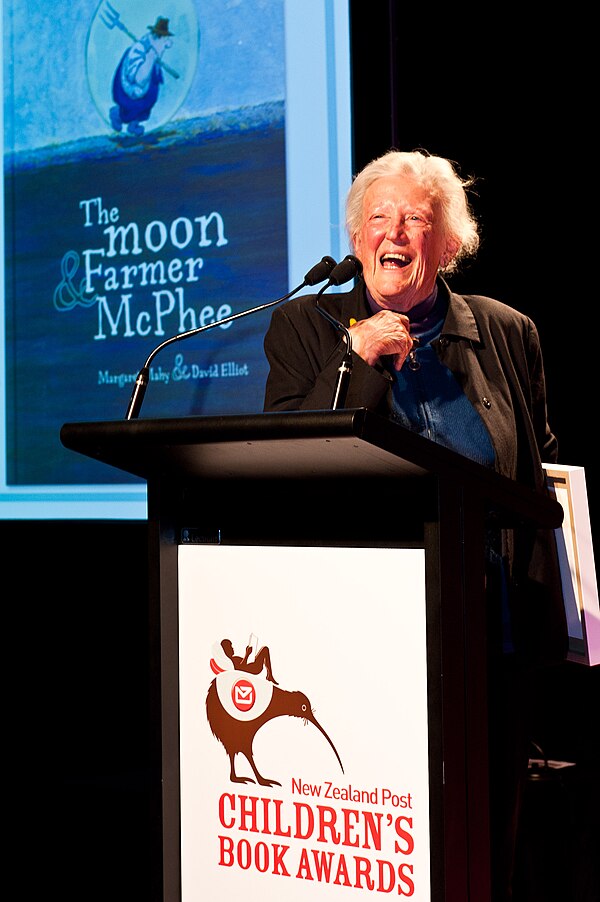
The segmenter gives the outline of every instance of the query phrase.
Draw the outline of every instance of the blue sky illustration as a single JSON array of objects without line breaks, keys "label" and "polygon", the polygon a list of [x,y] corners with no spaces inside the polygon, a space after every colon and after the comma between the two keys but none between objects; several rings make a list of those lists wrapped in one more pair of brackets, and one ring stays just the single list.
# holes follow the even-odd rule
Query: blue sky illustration
[{"label": "blue sky illustration", "polygon": [[[125,32],[101,24],[116,9],[121,24],[138,37],[160,16],[168,17],[176,37],[164,60],[183,77],[177,81],[165,74],[165,96],[171,96],[171,112],[178,120],[204,117],[230,109],[284,101],[285,89],[284,0],[109,0],[53,0],[51,6],[39,0],[4,0],[4,150],[18,152],[106,134],[109,129],[101,103],[94,95],[100,91],[90,64],[90,35],[96,58],[112,72],[122,51],[132,42]],[[105,61],[98,38],[106,31]]]}]

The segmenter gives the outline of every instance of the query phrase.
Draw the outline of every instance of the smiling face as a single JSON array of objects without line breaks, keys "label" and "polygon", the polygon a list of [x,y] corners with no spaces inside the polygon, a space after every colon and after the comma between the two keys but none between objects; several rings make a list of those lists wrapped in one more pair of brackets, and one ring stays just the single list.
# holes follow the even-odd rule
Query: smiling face
[{"label": "smiling face", "polygon": [[363,275],[370,294],[381,307],[405,313],[430,295],[433,290],[441,259],[451,257],[451,249],[444,233],[439,206],[426,189],[418,184],[409,176],[387,176],[376,179],[367,189],[363,200],[362,225],[353,237],[355,252],[363,266]]}]

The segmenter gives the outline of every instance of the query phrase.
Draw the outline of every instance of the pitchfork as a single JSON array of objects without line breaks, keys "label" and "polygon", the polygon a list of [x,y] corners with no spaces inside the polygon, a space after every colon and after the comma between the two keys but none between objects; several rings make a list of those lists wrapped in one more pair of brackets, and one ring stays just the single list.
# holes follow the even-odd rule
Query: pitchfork
[{"label": "pitchfork", "polygon": [[[100,17],[104,25],[111,30],[116,27],[127,35],[133,41],[139,40],[121,21],[119,12],[106,0],[105,8],[101,12]],[[158,63],[168,74],[177,79],[181,76],[167,64],[161,60],[158,60]]]}]

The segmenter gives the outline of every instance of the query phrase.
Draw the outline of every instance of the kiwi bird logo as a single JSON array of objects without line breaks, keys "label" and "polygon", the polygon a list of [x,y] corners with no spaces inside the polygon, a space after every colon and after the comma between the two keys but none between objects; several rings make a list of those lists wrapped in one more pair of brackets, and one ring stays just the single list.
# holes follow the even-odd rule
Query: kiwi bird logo
[{"label": "kiwi bird logo", "polygon": [[[231,641],[227,639],[214,645],[210,665],[215,676],[210,685],[206,699],[207,718],[213,735],[223,746],[230,760],[230,780],[235,783],[249,783],[256,782],[262,786],[280,786],[279,781],[262,776],[255,763],[253,753],[253,741],[259,729],[274,718],[283,716],[296,717],[314,725],[330,744],[343,772],[341,759],[331,739],[314,716],[309,699],[301,691],[288,691],[280,688],[272,673],[269,648],[264,646],[257,651],[252,660],[253,647],[250,643],[243,658],[235,655]],[[235,761],[237,754],[246,756],[255,778],[237,775]],[[262,674],[266,669],[266,679]]]}]

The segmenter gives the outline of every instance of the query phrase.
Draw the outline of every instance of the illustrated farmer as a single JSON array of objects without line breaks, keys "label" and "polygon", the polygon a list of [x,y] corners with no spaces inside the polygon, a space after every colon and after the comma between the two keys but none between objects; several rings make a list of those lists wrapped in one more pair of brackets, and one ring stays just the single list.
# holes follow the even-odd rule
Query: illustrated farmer
[{"label": "illustrated farmer", "polygon": [[149,31],[127,49],[123,55],[115,72],[112,85],[112,96],[116,105],[111,108],[109,113],[112,126],[115,130],[120,132],[125,124],[129,133],[136,136],[144,134],[144,127],[141,123],[147,121],[158,98],[160,86],[164,81],[161,62],[164,52],[171,47],[173,34],[169,29],[169,18],[157,17],[155,24],[148,27]]}]

